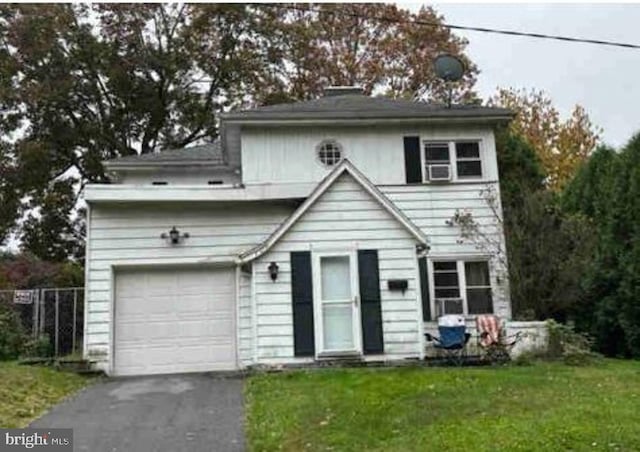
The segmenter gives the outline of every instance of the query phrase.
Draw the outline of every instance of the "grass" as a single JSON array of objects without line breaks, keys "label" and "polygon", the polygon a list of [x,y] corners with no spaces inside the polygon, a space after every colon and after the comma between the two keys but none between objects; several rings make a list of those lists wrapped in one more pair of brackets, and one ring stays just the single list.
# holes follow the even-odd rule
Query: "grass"
[{"label": "grass", "polygon": [[24,427],[50,407],[54,405],[67,396],[75,392],[89,383],[90,378],[67,372],[60,371],[47,367],[18,365],[14,362],[0,362],[0,428],[13,428]]},{"label": "grass", "polygon": [[328,451],[358,451],[553,450],[640,450],[640,362],[606,360],[600,364],[586,367],[570,367],[560,364],[543,363],[525,367],[461,368],[344,369],[338,370],[302,371],[278,374],[262,374],[251,377],[246,385],[248,443],[252,451]]}]

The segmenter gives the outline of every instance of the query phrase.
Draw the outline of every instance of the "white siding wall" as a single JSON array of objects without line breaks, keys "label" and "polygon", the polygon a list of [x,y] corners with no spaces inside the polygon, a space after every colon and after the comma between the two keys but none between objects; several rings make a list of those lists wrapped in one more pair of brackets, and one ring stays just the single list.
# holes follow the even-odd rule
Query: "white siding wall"
[{"label": "white siding wall", "polygon": [[345,156],[376,185],[405,184],[404,151],[403,136],[418,135],[424,140],[480,139],[482,143],[482,152],[485,157],[483,164],[485,180],[497,180],[497,167],[495,161],[495,146],[492,129],[488,127],[461,126],[456,128],[438,127],[371,127],[354,128],[325,127],[321,128],[306,127],[286,128],[244,128],[242,134],[242,166],[243,180],[244,184],[319,182],[329,171],[316,159],[316,146],[324,139],[336,139],[343,147]]},{"label": "white siding wall", "polygon": [[[87,247],[86,314],[85,351],[94,359],[102,362],[102,368],[108,363],[112,292],[112,266],[155,265],[212,264],[225,262],[229,264],[240,252],[256,245],[266,238],[293,210],[291,206],[251,203],[230,205],[203,203],[183,203],[178,205],[165,203],[149,205],[94,205],[91,209],[89,240]],[[160,234],[169,230],[173,226],[191,236],[178,245],[172,246],[160,238]]]},{"label": "white siding wall", "polygon": [[238,347],[240,363],[244,367],[250,365],[253,359],[253,326],[252,303],[251,293],[252,287],[252,280],[251,275],[240,271],[239,282],[239,294],[238,299],[239,303],[238,310]]},{"label": "white siding wall", "polygon": [[[492,185],[499,197],[498,183],[485,184],[458,184],[395,186],[379,187],[383,193],[399,207],[416,225],[422,229],[429,239],[430,244],[429,259],[445,259],[472,258],[478,256],[486,256],[489,260],[493,296],[494,312],[501,317],[511,319],[511,314],[506,257],[498,260],[495,256],[498,247],[505,251],[504,237],[500,220],[502,213],[499,205],[495,212],[489,205],[483,190]],[[461,229],[457,226],[451,226],[446,223],[455,215],[456,210],[471,212],[473,218],[478,224],[484,236],[473,239],[461,239]]]},{"label": "white siding wall", "polygon": [[[489,256],[494,302],[494,312],[505,318],[511,317],[506,258],[498,259],[492,257],[496,250],[486,239],[460,241],[460,228],[447,225],[446,221],[451,219],[457,210],[470,212],[485,234],[504,250],[504,238],[499,219],[502,215],[500,207],[496,213],[491,208],[481,190],[492,187],[499,198],[498,173],[494,134],[490,126],[431,126],[401,127],[400,126],[350,128],[345,127],[249,128],[242,131],[243,178],[246,184],[269,183],[289,184],[320,180],[329,172],[316,160],[316,145],[325,139],[334,139],[342,144],[346,157],[375,184],[430,238],[430,258],[455,258]],[[480,181],[451,182],[439,184],[406,184],[403,136],[418,135],[421,140],[455,140],[480,139],[484,178]],[[330,208],[326,215],[327,220],[340,222],[346,229],[351,222],[377,220],[371,200],[369,205],[339,209]]]},{"label": "white siding wall", "polygon": [[[334,250],[377,249],[379,258],[382,314],[385,354],[388,359],[397,359],[407,357],[419,357],[421,352],[421,313],[417,289],[417,264],[415,247],[416,241],[406,230],[348,175],[343,175],[280,240],[269,252],[254,262],[255,290],[257,313],[257,355],[259,363],[272,364],[294,361],[291,288],[290,252],[304,250]],[[388,279],[408,279],[409,288],[405,293],[387,290]],[[273,260],[279,265],[279,275],[276,282],[271,281],[267,267]],[[359,217],[349,217],[349,213],[366,214],[367,221],[359,221]]]},{"label": "white siding wall", "polygon": [[156,181],[160,182],[164,181],[171,185],[190,185],[188,186],[208,185],[208,181],[223,181],[224,184],[232,184],[240,182],[240,175],[228,171],[222,172],[218,170],[212,169],[187,168],[183,168],[166,170],[154,170],[144,169],[132,171],[119,171],[117,183],[121,184],[142,185],[149,185]]}]

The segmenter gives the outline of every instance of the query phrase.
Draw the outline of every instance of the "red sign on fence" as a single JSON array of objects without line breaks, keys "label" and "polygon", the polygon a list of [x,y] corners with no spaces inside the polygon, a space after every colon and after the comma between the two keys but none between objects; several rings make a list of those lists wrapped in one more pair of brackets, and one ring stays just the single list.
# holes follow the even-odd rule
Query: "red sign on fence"
[{"label": "red sign on fence", "polygon": [[34,296],[34,291],[30,290],[16,290],[14,291],[14,295],[13,302],[16,304],[32,304]]}]

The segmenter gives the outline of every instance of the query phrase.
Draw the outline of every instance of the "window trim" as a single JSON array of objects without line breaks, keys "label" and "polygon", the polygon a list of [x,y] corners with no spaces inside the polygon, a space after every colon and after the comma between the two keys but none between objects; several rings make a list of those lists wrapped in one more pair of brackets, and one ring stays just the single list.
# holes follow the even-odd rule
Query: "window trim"
[{"label": "window trim", "polygon": [[[331,138],[321,140],[316,146],[315,149],[315,159],[318,164],[325,169],[329,169],[330,170],[336,167],[345,157],[345,150],[343,146],[338,140]],[[340,158],[332,165],[325,164],[320,158],[320,154],[323,146],[330,144],[334,146],[338,149],[340,154]]]},{"label": "window trim", "polygon": [[[486,179],[486,158],[485,147],[483,138],[451,138],[445,139],[431,138],[425,139],[420,136],[420,152],[422,179],[423,184],[429,184],[434,183],[429,180],[428,174],[426,154],[426,144],[430,143],[439,144],[447,143],[449,150],[449,163],[451,170],[451,179],[448,183],[461,183],[482,181]],[[481,169],[481,176],[458,176],[457,165],[458,159],[456,149],[456,143],[464,143],[467,142],[477,142],[479,149],[479,158]],[[479,159],[471,159],[465,158],[460,161],[475,161]]]},{"label": "window trim", "polygon": [[[434,262],[456,262],[456,270],[458,274],[458,279],[460,299],[462,300],[463,310],[462,316],[466,318],[475,318],[478,314],[469,314],[467,294],[467,288],[465,262],[486,262],[488,267],[489,279],[489,287],[491,290],[492,309],[495,313],[495,290],[491,265],[491,256],[484,255],[462,256],[450,256],[444,255],[442,256],[435,256],[427,257],[427,273],[428,275],[430,303],[432,321],[436,320],[438,316],[438,307],[436,302],[435,291]],[[480,286],[473,286],[473,288],[480,288]]]}]

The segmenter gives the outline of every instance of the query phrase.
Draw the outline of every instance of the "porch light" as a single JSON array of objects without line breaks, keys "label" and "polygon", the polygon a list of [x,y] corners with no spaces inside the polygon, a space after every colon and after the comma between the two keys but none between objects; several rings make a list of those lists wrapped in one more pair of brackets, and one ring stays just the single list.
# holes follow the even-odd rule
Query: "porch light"
[{"label": "porch light", "polygon": [[271,262],[268,267],[269,274],[271,278],[271,280],[275,282],[278,276],[278,273],[279,267],[276,262]]},{"label": "porch light", "polygon": [[188,233],[180,233],[180,232],[174,225],[171,230],[167,233],[162,233],[160,237],[163,239],[169,239],[171,244],[175,245],[179,243],[181,239],[185,239],[190,237]]}]

